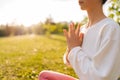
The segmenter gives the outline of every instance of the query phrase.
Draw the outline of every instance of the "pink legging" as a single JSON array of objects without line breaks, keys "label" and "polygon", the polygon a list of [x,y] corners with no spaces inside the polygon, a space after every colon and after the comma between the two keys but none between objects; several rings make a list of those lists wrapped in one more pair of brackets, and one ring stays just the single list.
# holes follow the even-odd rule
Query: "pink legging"
[{"label": "pink legging", "polygon": [[39,76],[39,80],[79,80],[75,78],[61,73],[50,71],[42,71]]}]

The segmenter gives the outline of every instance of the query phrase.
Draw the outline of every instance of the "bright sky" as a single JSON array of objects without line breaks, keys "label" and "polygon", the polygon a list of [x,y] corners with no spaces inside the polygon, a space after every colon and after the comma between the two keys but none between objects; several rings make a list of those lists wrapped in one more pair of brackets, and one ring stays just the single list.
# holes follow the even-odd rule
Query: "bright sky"
[{"label": "bright sky", "polygon": [[85,17],[86,13],[85,11],[81,11],[79,6],[78,4],[78,0],[0,0],[0,24],[3,24],[15,22],[18,24],[24,24],[26,26],[40,22],[40,21],[43,22],[45,21],[47,17],[51,16],[55,22],[64,21],[75,21],[73,22],[78,21],[80,21]]}]

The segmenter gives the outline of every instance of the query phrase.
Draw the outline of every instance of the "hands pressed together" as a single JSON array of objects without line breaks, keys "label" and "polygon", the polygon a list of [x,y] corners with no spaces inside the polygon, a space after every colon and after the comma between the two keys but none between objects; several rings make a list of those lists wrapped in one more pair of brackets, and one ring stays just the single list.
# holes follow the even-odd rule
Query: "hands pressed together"
[{"label": "hands pressed together", "polygon": [[68,49],[69,52],[72,48],[79,46],[82,46],[84,34],[82,33],[80,33],[80,27],[79,23],[77,27],[75,30],[75,26],[73,22],[71,23],[70,24],[68,30],[68,32],[65,28],[63,31],[66,38]]}]

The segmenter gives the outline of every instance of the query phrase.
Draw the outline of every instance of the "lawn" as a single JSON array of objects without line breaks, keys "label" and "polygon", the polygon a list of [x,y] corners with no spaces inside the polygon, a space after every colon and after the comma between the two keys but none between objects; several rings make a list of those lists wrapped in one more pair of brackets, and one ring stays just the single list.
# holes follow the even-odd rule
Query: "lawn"
[{"label": "lawn", "polygon": [[40,71],[45,70],[51,70],[60,72],[71,75],[72,76],[76,77],[76,76],[73,70],[65,65],[62,58],[66,48],[66,42],[64,37],[62,36],[55,35],[45,36],[29,35],[24,36],[8,37],[0,38],[0,80],[38,80],[38,75]]}]

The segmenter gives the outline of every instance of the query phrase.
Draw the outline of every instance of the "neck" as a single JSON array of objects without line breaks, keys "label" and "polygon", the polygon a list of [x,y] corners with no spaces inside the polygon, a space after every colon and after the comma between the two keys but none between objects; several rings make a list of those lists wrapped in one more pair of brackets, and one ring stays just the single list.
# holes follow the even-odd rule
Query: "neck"
[{"label": "neck", "polygon": [[106,18],[106,17],[103,12],[102,7],[100,5],[98,8],[98,6],[90,10],[87,10],[89,20],[88,25],[88,27],[92,25],[105,18]]}]

